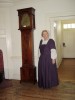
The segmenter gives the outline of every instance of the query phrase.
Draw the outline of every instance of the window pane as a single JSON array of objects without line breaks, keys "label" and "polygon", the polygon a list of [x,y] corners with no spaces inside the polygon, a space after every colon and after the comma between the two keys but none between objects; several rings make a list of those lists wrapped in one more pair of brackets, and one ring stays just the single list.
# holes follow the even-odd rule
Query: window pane
[{"label": "window pane", "polygon": [[63,27],[65,29],[67,29],[67,24],[64,24]]},{"label": "window pane", "polygon": [[73,28],[75,28],[75,24],[73,22],[72,27]]},{"label": "window pane", "polygon": [[72,28],[70,23],[69,25],[68,23],[68,28]]}]

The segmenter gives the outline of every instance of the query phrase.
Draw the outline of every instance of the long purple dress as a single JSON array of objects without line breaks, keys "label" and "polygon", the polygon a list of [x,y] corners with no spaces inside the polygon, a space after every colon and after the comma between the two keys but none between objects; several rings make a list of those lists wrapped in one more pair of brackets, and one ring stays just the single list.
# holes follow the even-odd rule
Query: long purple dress
[{"label": "long purple dress", "polygon": [[51,49],[55,49],[56,47],[55,48],[55,43],[53,39],[48,39],[50,40],[46,43],[48,44],[42,44],[42,40],[41,39],[39,47],[40,51],[41,55],[40,54],[38,65],[38,86],[41,87],[46,88],[50,88],[54,86],[57,86],[59,84],[58,80],[58,76],[56,64],[57,63],[53,64],[52,65],[51,52],[50,53]]}]

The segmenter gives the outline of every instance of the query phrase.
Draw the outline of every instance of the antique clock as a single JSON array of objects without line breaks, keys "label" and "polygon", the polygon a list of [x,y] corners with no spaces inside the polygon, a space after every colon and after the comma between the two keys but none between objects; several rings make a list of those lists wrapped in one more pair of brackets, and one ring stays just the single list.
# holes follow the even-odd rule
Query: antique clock
[{"label": "antique clock", "polygon": [[36,80],[36,67],[34,65],[34,44],[33,35],[35,27],[35,9],[31,7],[30,8],[20,9],[16,11],[18,11],[19,23],[19,29],[21,32],[21,37],[22,51],[22,67],[20,68],[20,72],[21,78],[20,82],[24,81],[29,82],[34,82],[35,84]]}]

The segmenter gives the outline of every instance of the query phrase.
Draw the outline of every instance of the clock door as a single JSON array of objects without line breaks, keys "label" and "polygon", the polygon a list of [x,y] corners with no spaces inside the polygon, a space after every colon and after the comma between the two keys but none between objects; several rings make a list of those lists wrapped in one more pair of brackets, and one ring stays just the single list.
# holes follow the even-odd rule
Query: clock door
[{"label": "clock door", "polygon": [[30,30],[25,30],[27,31],[22,31],[21,37],[22,39],[22,61],[24,62],[22,62],[24,66],[26,63],[30,65],[34,64],[33,61],[33,55],[34,57],[33,53],[34,49],[33,44],[33,33],[32,32],[34,31]]},{"label": "clock door", "polygon": [[21,26],[22,27],[30,27],[30,16],[26,13],[22,15]]}]

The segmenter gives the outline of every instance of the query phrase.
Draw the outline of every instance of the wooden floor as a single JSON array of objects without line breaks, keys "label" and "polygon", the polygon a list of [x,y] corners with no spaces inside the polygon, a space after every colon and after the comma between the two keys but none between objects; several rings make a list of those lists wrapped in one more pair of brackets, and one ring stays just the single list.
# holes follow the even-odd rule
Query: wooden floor
[{"label": "wooden floor", "polygon": [[12,80],[12,82],[13,86],[5,89],[1,89],[0,92],[0,100],[75,100],[75,59],[64,59],[62,63],[58,70],[59,80],[60,81],[58,86],[56,87],[54,87],[50,89],[43,89],[38,87],[37,84],[33,85],[35,84],[25,83],[21,83],[20,85],[20,82],[16,80]]},{"label": "wooden floor", "polygon": [[58,73],[60,81],[75,81],[75,59],[63,59],[63,60],[58,70],[58,72],[59,74]]}]

